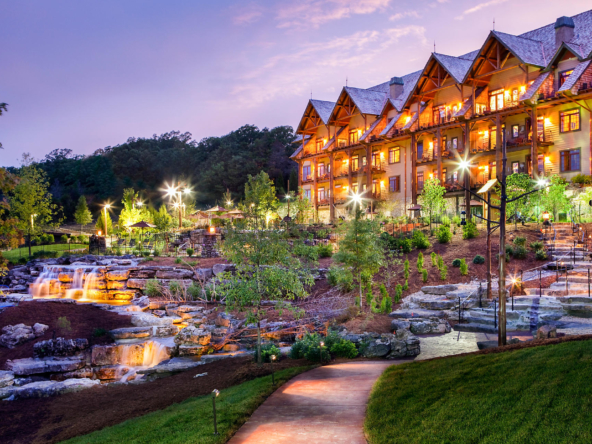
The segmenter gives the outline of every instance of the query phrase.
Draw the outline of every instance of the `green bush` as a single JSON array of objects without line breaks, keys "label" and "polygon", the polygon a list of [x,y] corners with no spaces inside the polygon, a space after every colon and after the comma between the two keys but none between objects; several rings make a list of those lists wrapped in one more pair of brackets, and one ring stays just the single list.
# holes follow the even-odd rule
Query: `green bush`
[{"label": "green bush", "polygon": [[407,291],[409,287],[408,285],[408,281],[406,278],[403,288],[404,291]]},{"label": "green bush", "polygon": [[464,226],[463,227],[463,239],[470,239],[474,238],[478,236],[478,230],[475,223],[474,223],[470,221]]},{"label": "green bush", "polygon": [[405,280],[408,280],[410,272],[410,263],[408,259],[407,258],[404,262],[404,276]]},{"label": "green bush", "polygon": [[202,294],[202,288],[194,282],[192,282],[190,286],[188,286],[186,291],[188,296],[190,296],[193,300],[197,300]]},{"label": "green bush", "polygon": [[461,219],[458,215],[455,215],[452,220],[452,223],[458,227],[460,227]]},{"label": "green bush", "polygon": [[318,247],[310,246],[305,244],[301,241],[295,241],[293,247],[293,253],[295,256],[303,258],[314,262],[318,261],[319,255],[319,251]]},{"label": "green bush", "polygon": [[457,258],[452,261],[452,266],[455,267],[460,267],[461,265],[461,259],[460,259]]},{"label": "green bush", "polygon": [[386,232],[382,232],[380,236],[383,243],[385,249],[398,251],[407,254],[411,252],[413,247],[411,240],[407,238],[403,237],[395,237]]},{"label": "green bush", "polygon": [[437,267],[437,253],[433,252],[430,254],[431,260],[433,267]]},{"label": "green bush", "polygon": [[444,265],[444,263],[443,259],[441,255],[438,255],[437,258],[437,266],[438,270],[441,270]]},{"label": "green bush", "polygon": [[103,328],[95,328],[92,333],[93,337],[101,337],[106,335],[108,331]]},{"label": "green bush", "polygon": [[162,293],[162,289],[160,284],[158,280],[156,279],[151,279],[146,282],[145,290],[144,288],[144,294],[145,294],[150,297],[156,297],[161,295]]},{"label": "green bush", "polygon": [[353,290],[353,276],[350,270],[342,267],[336,266],[331,266],[328,273],[328,281],[331,286],[336,286],[343,290],[347,292]]},{"label": "green bush", "polygon": [[172,295],[180,295],[182,292],[182,287],[181,283],[175,280],[171,280],[168,286],[169,290]]},{"label": "green bush", "polygon": [[402,297],[403,287],[399,284],[398,283],[395,289],[395,303],[398,303],[401,299]]},{"label": "green bush", "polygon": [[446,280],[447,278],[447,267],[445,264],[440,270],[440,274],[441,280]]},{"label": "green bush", "polygon": [[327,336],[323,337],[316,333],[307,333],[293,344],[290,350],[289,356],[293,359],[298,359],[305,358],[312,362],[319,362],[321,358],[321,351],[320,342],[324,341],[325,345],[323,348],[323,360],[327,360],[331,348],[342,339],[334,331],[329,331]]},{"label": "green bush", "polygon": [[539,241],[535,241],[535,242],[530,243],[530,248],[536,251],[543,249],[544,245],[543,242]]},{"label": "green bush", "polygon": [[[352,359],[358,356],[358,351],[354,343],[348,340],[342,338],[333,344],[332,344],[329,350],[332,356]],[[326,357],[323,358],[326,359]]]},{"label": "green bush", "polygon": [[447,216],[442,216],[441,219],[441,224],[443,225],[450,226],[451,222],[450,218]]},{"label": "green bush", "polygon": [[514,245],[523,246],[525,246],[526,242],[526,239],[527,238],[518,236],[513,241]]},{"label": "green bush", "polygon": [[141,254],[143,257],[148,258],[149,258],[150,254],[150,252],[148,251],[142,251]]},{"label": "green bush", "polygon": [[31,242],[36,245],[41,245],[42,241],[40,236],[34,236],[31,238]]},{"label": "green bush", "polygon": [[427,269],[423,269],[422,271],[421,269],[422,278],[422,280],[425,284],[428,280],[428,273]]},{"label": "green bush", "polygon": [[424,267],[424,257],[422,253],[423,252],[419,252],[417,259],[417,268],[418,272],[422,272],[421,271]]},{"label": "green bush", "polygon": [[413,234],[411,241],[412,244],[415,248],[420,249],[426,249],[430,247],[431,245],[426,235],[422,232],[418,230],[416,230]]},{"label": "green bush", "polygon": [[65,334],[70,332],[72,330],[71,326],[71,322],[65,316],[63,317],[58,317],[56,324],[57,329],[60,330],[61,334]]},{"label": "green bush", "polygon": [[47,234],[44,233],[39,236],[41,244],[47,244],[49,242]]},{"label": "green bush", "polygon": [[194,249],[190,248],[186,249],[186,252],[189,257],[192,257],[194,253]]},{"label": "green bush", "polygon": [[547,253],[542,249],[538,249],[540,250],[536,250],[535,255],[535,259],[538,260],[546,260],[548,256],[547,257]]},{"label": "green bush", "polygon": [[438,230],[437,234],[437,238],[439,243],[449,243],[452,238],[452,234],[449,227],[446,225],[441,225]]},{"label": "green bush", "polygon": [[18,259],[18,263],[23,265],[27,263],[28,261],[28,259],[24,257],[22,257]]},{"label": "green bush", "polygon": [[68,235],[64,234],[62,235],[61,235],[60,239],[62,243],[68,243]]},{"label": "green bush", "polygon": [[513,257],[517,259],[525,259],[527,256],[527,250],[524,246],[520,245],[517,245],[513,250]]},{"label": "green bush", "polygon": [[333,248],[332,244],[329,243],[325,245],[322,244],[317,246],[319,257],[324,258],[331,257],[333,254]]},{"label": "green bush", "polygon": [[507,244],[506,243],[505,249],[507,257],[512,257],[514,254],[514,250],[512,246]]},{"label": "green bush", "polygon": [[160,250],[155,248],[153,251],[154,258],[155,257],[159,257],[161,255],[161,251]]},{"label": "green bush", "polygon": [[123,254],[121,248],[117,247],[115,250],[115,255],[119,256],[123,256],[121,255]]},{"label": "green bush", "polygon": [[[261,354],[262,362],[267,363],[271,363],[271,356],[274,355],[276,356],[276,360],[279,360],[281,352],[279,348],[275,344],[271,343],[261,345]],[[254,356],[255,361],[257,361],[257,352]]]},{"label": "green bush", "polygon": [[464,276],[468,275],[468,266],[466,263],[465,259],[464,258],[460,260],[460,274]]},{"label": "green bush", "polygon": [[382,299],[380,308],[380,312],[385,314],[389,314],[392,309],[392,299],[389,297],[391,296],[387,296]]},{"label": "green bush", "polygon": [[176,264],[180,264],[182,263],[182,259],[180,257],[176,257],[174,263]]},{"label": "green bush", "polygon": [[575,176],[571,179],[571,183],[585,185],[592,184],[592,176],[590,176],[583,174],[579,174]]},{"label": "green bush", "polygon": [[480,255],[476,255],[473,260],[473,263],[476,264],[483,264],[485,262],[485,258],[484,257]]}]

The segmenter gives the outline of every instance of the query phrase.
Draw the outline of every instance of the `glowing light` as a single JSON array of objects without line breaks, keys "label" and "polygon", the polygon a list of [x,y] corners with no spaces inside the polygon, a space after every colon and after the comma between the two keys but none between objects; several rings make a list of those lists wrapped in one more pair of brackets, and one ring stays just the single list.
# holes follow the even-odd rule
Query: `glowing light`
[{"label": "glowing light", "polygon": [[179,208],[179,203],[177,202],[175,202],[173,206],[175,207],[173,208]]},{"label": "glowing light", "polygon": [[405,119],[405,124],[408,124],[410,122],[411,118],[411,116],[407,116]]},{"label": "glowing light", "polygon": [[108,203],[103,206],[107,209],[108,209],[112,206]]},{"label": "glowing light", "polygon": [[185,194],[187,194],[191,193],[191,189],[189,188],[185,188],[184,191]]},{"label": "glowing light", "polygon": [[102,232],[101,230],[98,230],[98,234],[97,232],[98,236],[101,236]]},{"label": "glowing light", "polygon": [[139,207],[142,207],[143,206],[143,202],[139,201],[135,204]]},{"label": "glowing light", "polygon": [[215,227],[210,227],[209,229],[209,233],[214,234],[216,231]]},{"label": "glowing light", "polygon": [[459,168],[464,169],[469,169],[470,165],[470,163],[465,159],[466,160],[461,160],[459,163]]},{"label": "glowing light", "polygon": [[463,105],[460,101],[458,104],[458,110],[462,109],[462,105]]},{"label": "glowing light", "polygon": [[549,117],[545,117],[547,118],[544,118],[544,122],[545,126],[550,125],[551,123],[551,119]]},{"label": "glowing light", "polygon": [[[537,181],[537,185],[542,188],[543,187],[547,186],[548,183],[546,179],[540,179]],[[543,217],[545,216],[543,212]],[[547,216],[548,218],[548,214],[547,212]]]},{"label": "glowing light", "polygon": [[432,173],[431,174],[430,172],[429,177],[431,180],[434,176],[434,174]]},{"label": "glowing light", "polygon": [[225,203],[229,206],[232,204],[232,201],[229,200]]}]

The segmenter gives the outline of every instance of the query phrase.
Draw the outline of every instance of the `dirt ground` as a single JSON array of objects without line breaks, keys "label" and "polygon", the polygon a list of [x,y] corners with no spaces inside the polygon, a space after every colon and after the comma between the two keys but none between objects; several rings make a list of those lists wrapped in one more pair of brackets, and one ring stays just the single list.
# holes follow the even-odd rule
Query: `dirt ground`
[{"label": "dirt ground", "polygon": [[[33,345],[42,340],[51,339],[55,331],[56,337],[63,337],[68,339],[87,338],[90,344],[101,344],[113,342],[111,338],[106,334],[97,337],[92,334],[97,329],[108,331],[116,328],[131,327],[130,317],[116,314],[91,305],[79,304],[67,304],[56,302],[24,302],[16,306],[7,308],[0,313],[0,331],[4,326],[22,323],[29,326],[39,323],[48,325],[49,329],[43,336],[27,342],[12,349],[0,347],[0,369],[4,368],[7,359],[33,358]],[[59,317],[66,317],[71,325],[69,330],[62,330],[58,328],[57,323]]]},{"label": "dirt ground", "polygon": [[[2,423],[0,430],[0,442],[5,444],[44,443],[54,443],[120,423],[126,420],[162,409],[191,397],[207,395],[214,389],[223,389],[271,373],[271,364],[265,364],[260,367],[253,362],[251,357],[241,357],[209,363],[181,373],[144,384],[94,387],[85,391],[48,398],[20,400],[0,403],[0,416]],[[275,370],[310,364],[304,360],[293,360],[286,358],[274,364]],[[209,375],[195,379],[194,375],[205,372]]]}]

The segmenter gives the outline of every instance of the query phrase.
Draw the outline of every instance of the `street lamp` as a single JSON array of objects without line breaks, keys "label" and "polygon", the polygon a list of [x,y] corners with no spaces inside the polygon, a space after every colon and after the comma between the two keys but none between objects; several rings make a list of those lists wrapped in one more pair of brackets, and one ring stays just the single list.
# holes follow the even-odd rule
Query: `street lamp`
[{"label": "street lamp", "polygon": [[110,204],[108,203],[104,205],[104,226],[105,238],[106,238],[108,234],[107,219],[107,211],[110,207]]}]

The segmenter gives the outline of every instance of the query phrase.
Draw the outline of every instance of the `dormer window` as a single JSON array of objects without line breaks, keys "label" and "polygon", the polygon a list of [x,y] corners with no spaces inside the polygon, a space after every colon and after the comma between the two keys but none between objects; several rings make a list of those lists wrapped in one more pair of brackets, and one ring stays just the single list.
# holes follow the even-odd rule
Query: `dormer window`
[{"label": "dormer window", "polygon": [[489,93],[489,97],[490,109],[492,111],[498,111],[503,109],[504,107],[504,89],[500,89]]},{"label": "dormer window", "polygon": [[317,139],[316,142],[316,151],[319,152],[322,150],[325,144],[323,139]]},{"label": "dormer window", "polygon": [[563,85],[569,77],[573,72],[573,69],[565,71],[564,71],[559,74],[559,87],[563,86]]},{"label": "dormer window", "polygon": [[354,129],[349,131],[349,143],[350,145],[357,144],[359,139],[359,131]]}]

